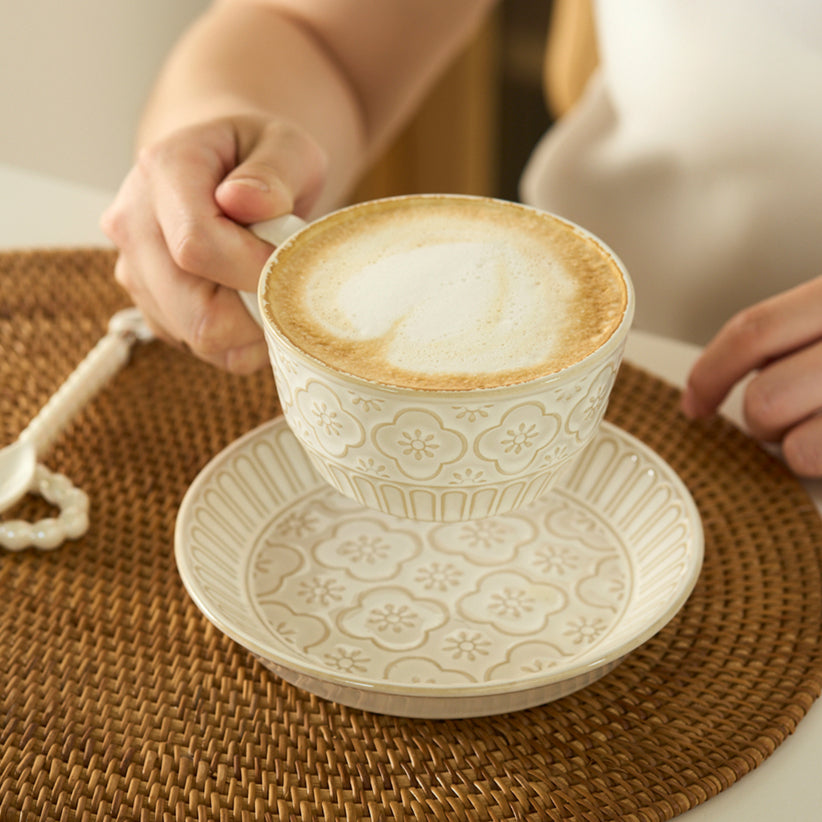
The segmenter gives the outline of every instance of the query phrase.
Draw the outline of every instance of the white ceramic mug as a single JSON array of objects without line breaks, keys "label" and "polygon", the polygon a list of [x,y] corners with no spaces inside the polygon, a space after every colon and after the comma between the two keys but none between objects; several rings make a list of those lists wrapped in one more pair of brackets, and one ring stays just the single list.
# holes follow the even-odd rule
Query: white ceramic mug
[{"label": "white ceramic mug", "polygon": [[333,368],[301,350],[277,328],[265,306],[268,276],[277,263],[280,246],[303,242],[312,225],[290,216],[252,227],[257,234],[278,247],[265,265],[256,295],[243,294],[244,302],[263,328],[280,399],[287,422],[322,477],[343,494],[365,505],[399,517],[431,521],[454,521],[478,519],[510,511],[530,503],[549,489],[558,475],[594,437],[605,412],[633,316],[634,296],[629,276],[617,258],[588,232],[564,220],[560,221],[595,242],[609,256],[623,277],[627,299],[621,322],[608,339],[589,356],[555,373],[513,385],[456,391],[411,389],[367,380]]}]

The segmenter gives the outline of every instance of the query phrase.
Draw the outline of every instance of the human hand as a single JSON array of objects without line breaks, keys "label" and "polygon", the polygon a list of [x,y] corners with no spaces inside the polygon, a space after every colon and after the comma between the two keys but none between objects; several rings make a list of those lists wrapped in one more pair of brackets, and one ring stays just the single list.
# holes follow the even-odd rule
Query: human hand
[{"label": "human hand", "polygon": [[261,331],[242,305],[236,290],[255,291],[259,274],[272,249],[243,226],[291,212],[306,216],[317,199],[325,179],[325,155],[305,132],[285,122],[252,115],[216,120],[177,131],[143,151],[101,221],[102,229],[120,251],[114,274],[141,309],[150,327],[163,340],[188,346],[199,358],[236,373],[249,373],[268,362]]},{"label": "human hand", "polygon": [[748,308],[733,317],[708,345],[692,369],[682,400],[683,411],[691,418],[705,418],[715,412],[733,386],[749,374],[753,374],[744,391],[744,417],[750,433],[760,441],[781,443],[783,457],[794,472],[805,477],[822,477],[822,324],[822,276]]}]

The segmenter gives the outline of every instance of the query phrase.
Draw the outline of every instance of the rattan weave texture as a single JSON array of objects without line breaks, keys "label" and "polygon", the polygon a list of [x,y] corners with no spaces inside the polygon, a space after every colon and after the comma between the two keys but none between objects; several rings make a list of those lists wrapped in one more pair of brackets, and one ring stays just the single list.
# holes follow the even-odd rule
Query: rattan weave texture
[{"label": "rattan weave texture", "polygon": [[[691,426],[676,413],[676,391],[628,364],[622,368],[608,418],[650,445],[680,473],[698,504],[705,528],[706,558],[700,581],[687,604],[667,627],[603,679],[572,696],[530,711],[477,720],[419,721],[363,713],[317,699],[282,682],[210,625],[187,597],[174,565],[172,539],[176,512],[187,486],[212,455],[278,410],[271,376],[237,377],[216,372],[184,352],[153,342],[136,350],[131,362],[58,439],[45,461],[90,493],[92,526],[84,538],[53,551],[0,555],[0,820],[239,820],[290,819],[563,820],[666,820],[711,797],[760,764],[796,726],[822,689],[822,524],[800,485],[774,460],[724,421]],[[98,249],[60,249],[0,254],[0,444],[12,440],[103,332],[109,316],[127,302],[111,278],[113,255]],[[27,497],[11,514],[32,517],[44,515],[45,502]]]}]

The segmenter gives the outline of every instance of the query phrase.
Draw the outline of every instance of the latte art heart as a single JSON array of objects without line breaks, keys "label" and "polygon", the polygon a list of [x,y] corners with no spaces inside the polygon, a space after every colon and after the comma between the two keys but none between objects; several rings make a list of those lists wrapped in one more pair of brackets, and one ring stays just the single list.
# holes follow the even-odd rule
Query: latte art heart
[{"label": "latte art heart", "polygon": [[311,226],[297,243],[282,247],[268,284],[267,305],[274,322],[293,344],[334,368],[373,381],[421,389],[460,390],[510,384],[553,373],[582,358],[602,345],[622,320],[626,302],[625,284],[617,266],[599,244],[558,219],[532,210],[497,206],[494,201],[429,197],[376,202],[355,220],[344,210]]}]

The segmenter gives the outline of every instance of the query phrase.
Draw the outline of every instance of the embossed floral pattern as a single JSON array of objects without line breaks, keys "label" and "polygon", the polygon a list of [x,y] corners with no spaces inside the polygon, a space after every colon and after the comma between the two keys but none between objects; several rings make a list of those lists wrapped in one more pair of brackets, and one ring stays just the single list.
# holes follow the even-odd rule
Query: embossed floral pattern
[{"label": "embossed floral pattern", "polygon": [[367,620],[368,624],[373,625],[377,631],[393,631],[397,634],[404,629],[415,627],[419,621],[419,615],[413,611],[406,605],[395,605],[387,602],[382,608],[373,608]]},{"label": "embossed floral pattern", "polygon": [[318,539],[312,543],[313,556],[326,568],[335,569],[360,580],[383,580],[390,579],[397,574],[402,565],[420,553],[422,547],[419,537],[410,530],[396,527],[391,523],[384,522],[376,517],[367,517],[364,524],[343,521],[339,524],[334,524],[328,532],[318,535]]},{"label": "embossed floral pattern", "polygon": [[547,626],[551,617],[565,609],[569,601],[566,592],[550,580],[540,581],[516,571],[501,571],[484,577],[478,581],[475,590],[460,598],[458,604],[459,613],[476,624],[489,624],[502,633],[526,635],[538,632]]},{"label": "embossed floral pattern", "polygon": [[405,651],[421,647],[428,641],[429,635],[447,621],[447,612],[438,601],[429,597],[418,596],[409,589],[388,586],[360,593],[352,605],[339,613],[336,620],[337,627],[347,635],[374,644],[386,650]]},{"label": "embossed floral pattern", "polygon": [[399,517],[445,522],[456,522],[504,514],[530,504],[546,492],[595,431],[602,418],[609,391],[622,357],[621,341],[628,323],[597,355],[559,373],[530,382],[475,391],[412,391],[357,378],[329,368],[286,343],[269,327],[266,334],[285,417],[325,481],[357,503]]},{"label": "embossed floral pattern", "polygon": [[443,592],[457,585],[465,573],[452,563],[433,562],[429,565],[419,568],[414,581],[420,583],[424,589],[428,590],[435,589]]},{"label": "embossed floral pattern", "polygon": [[616,369],[609,364],[597,374],[592,381],[584,397],[576,404],[569,417],[568,426],[569,431],[573,432],[580,443],[586,441],[591,434],[600,423],[607,407],[607,403],[616,375]]},{"label": "embossed floral pattern", "polygon": [[488,549],[505,544],[511,532],[506,522],[502,520],[489,519],[463,524],[458,529],[461,540],[470,548]]},{"label": "embossed floral pattern", "polygon": [[547,412],[540,403],[524,403],[506,412],[498,426],[486,431],[477,439],[476,450],[483,458],[493,462],[499,472],[506,475],[514,475],[527,470],[554,440],[560,429],[560,420],[556,414]]},{"label": "embossed floral pattern", "polygon": [[351,558],[352,562],[365,562],[371,564],[384,560],[390,554],[390,546],[381,536],[360,535],[355,538],[344,542],[339,546],[338,551],[342,556]]},{"label": "embossed floral pattern", "polygon": [[457,471],[453,472],[451,479],[448,484],[458,486],[462,485],[469,486],[478,485],[487,482],[484,470],[479,469],[474,469],[469,467],[462,471]]},{"label": "embossed floral pattern", "polygon": [[293,395],[291,385],[291,378],[298,373],[298,369],[294,362],[282,352],[276,351],[273,347],[269,346],[269,353],[271,357],[274,376],[277,389],[278,398],[284,411],[293,405]]},{"label": "embossed floral pattern", "polygon": [[332,579],[319,577],[315,577],[301,583],[298,590],[298,595],[309,605],[316,604],[324,606],[328,606],[331,602],[337,602],[341,600],[344,587]]},{"label": "embossed floral pattern", "polygon": [[516,588],[506,587],[491,595],[488,606],[488,610],[496,615],[517,618],[522,617],[526,612],[534,611],[535,600],[528,588],[522,587]]},{"label": "embossed floral pattern", "polygon": [[330,407],[321,401],[313,402],[311,409],[314,426],[320,428],[326,434],[330,436],[339,436],[342,426],[341,421],[337,419],[339,412]]},{"label": "embossed floral pattern", "polygon": [[327,663],[330,667],[342,672],[349,673],[362,673],[366,671],[369,660],[359,649],[339,646],[331,652],[325,654],[324,656]]},{"label": "embossed floral pattern", "polygon": [[319,526],[319,521],[317,517],[309,511],[300,511],[296,510],[288,513],[281,522],[280,526],[281,532],[284,536],[300,538],[316,530]]},{"label": "embossed floral pattern", "polygon": [[[288,669],[364,684],[361,696],[380,692],[379,683],[392,681],[410,695],[418,688],[453,686],[457,703],[476,684],[555,681],[555,672],[574,671],[573,688],[600,677],[633,643],[637,632],[671,614],[696,577],[688,560],[699,518],[672,472],[615,428],[607,427],[581,463],[546,500],[526,511],[468,523],[441,524],[409,521],[365,510],[323,485],[283,424],[246,439],[239,456],[224,459],[218,473],[180,516],[193,561],[180,565],[187,585],[228,625],[241,642],[249,636],[289,678]],[[589,488],[596,488],[594,503],[585,496]],[[253,489],[246,478],[262,478]]]},{"label": "embossed floral pattern", "polygon": [[366,414],[372,411],[379,411],[383,405],[383,401],[374,397],[365,397],[361,394],[358,394],[353,391],[349,391],[348,394],[351,398],[351,405]]},{"label": "embossed floral pattern", "polygon": [[280,621],[279,623],[271,626],[275,634],[284,642],[290,645],[294,645],[296,643],[297,635],[295,629],[285,621]]},{"label": "embossed floral pattern", "polygon": [[604,619],[596,618],[581,617],[568,622],[568,629],[563,633],[567,636],[570,636],[575,644],[586,643],[590,644],[596,641],[607,628],[607,624]]},{"label": "embossed floral pattern", "polygon": [[443,652],[456,660],[464,658],[473,662],[480,655],[487,656],[491,642],[480,633],[476,632],[461,631],[454,635],[447,637],[443,645]]},{"label": "embossed floral pattern", "polygon": [[465,420],[470,423],[473,423],[488,418],[489,414],[489,410],[493,407],[490,403],[470,406],[453,406],[456,413],[456,419],[461,420]]},{"label": "embossed floral pattern", "polygon": [[323,453],[336,457],[344,455],[349,449],[361,445],[365,439],[365,431],[358,419],[352,414],[344,410],[338,396],[322,383],[310,381],[305,388],[295,391],[295,400],[289,420],[289,424],[295,423],[294,416],[299,415],[297,427],[306,433],[311,446]]},{"label": "embossed floral pattern", "polygon": [[566,545],[556,545],[546,544],[535,551],[534,565],[547,573],[561,575],[574,570],[579,567],[580,557],[578,551]]},{"label": "embossed floral pattern", "polygon": [[385,670],[385,680],[403,683],[441,685],[445,683],[451,683],[458,686],[462,686],[474,682],[474,678],[463,670],[444,666],[432,659],[411,656],[413,657],[404,657],[391,664]]},{"label": "embossed floral pattern", "polygon": [[466,450],[466,442],[463,435],[444,426],[440,418],[429,412],[418,410],[410,410],[399,413],[392,422],[377,426],[373,433],[373,440],[380,452],[397,466],[403,475],[414,480],[427,480],[436,478],[445,466],[461,458]]},{"label": "embossed floral pattern", "polygon": [[554,643],[540,640],[517,643],[511,648],[503,661],[492,670],[493,678],[514,680],[523,675],[536,675],[554,672],[567,659],[568,655]]},{"label": "embossed floral pattern", "polygon": [[546,512],[547,526],[551,532],[566,537],[572,535],[584,542],[586,546],[594,550],[609,551],[613,543],[613,534],[593,512],[581,506],[574,507],[562,505],[553,507]]},{"label": "embossed floral pattern", "polygon": [[389,477],[386,466],[370,457],[367,458],[358,458],[355,465],[357,471],[365,473],[378,478]]},{"label": "embossed floral pattern", "polygon": [[418,461],[425,459],[433,460],[436,456],[436,450],[440,447],[433,433],[423,432],[418,428],[413,431],[403,431],[397,443],[403,451],[404,455],[409,456]]},{"label": "embossed floral pattern", "polygon": [[528,544],[536,536],[533,526],[527,519],[517,515],[503,515],[501,516],[468,522],[441,525],[431,529],[430,538],[434,546],[444,555],[461,556],[471,562],[480,565],[499,565],[507,560],[513,560],[521,546]]},{"label": "embossed floral pattern", "polygon": [[517,455],[528,449],[533,449],[536,440],[539,434],[536,424],[530,423],[520,422],[519,425],[511,428],[506,431],[506,436],[500,440],[506,454],[513,453]]}]

